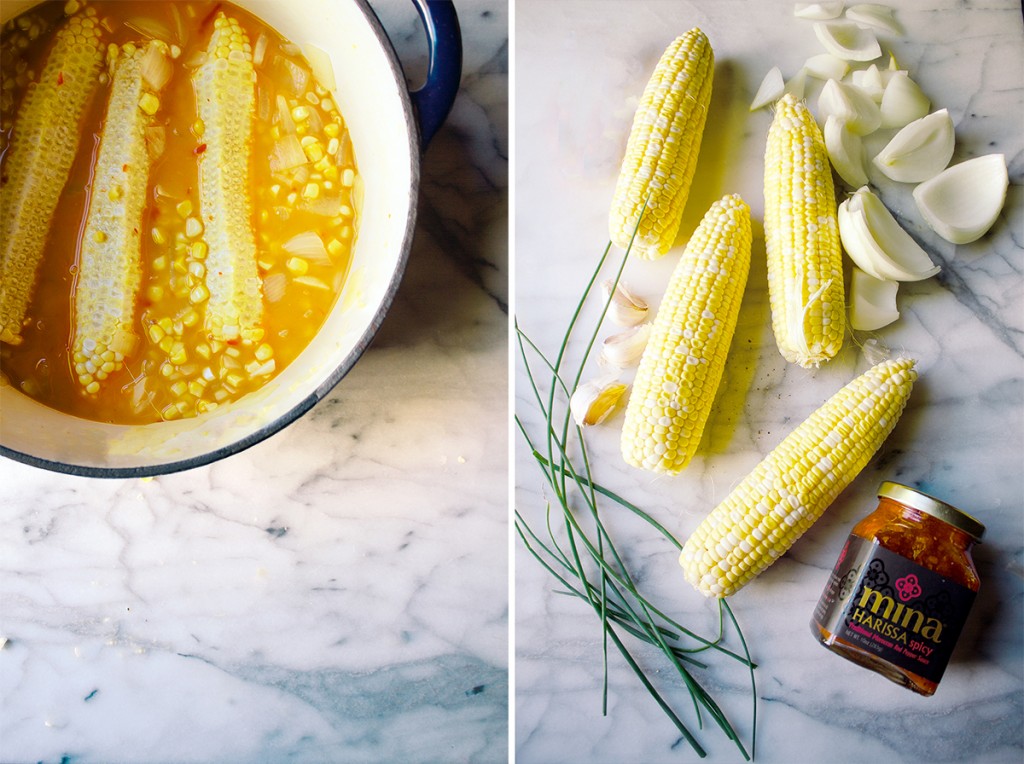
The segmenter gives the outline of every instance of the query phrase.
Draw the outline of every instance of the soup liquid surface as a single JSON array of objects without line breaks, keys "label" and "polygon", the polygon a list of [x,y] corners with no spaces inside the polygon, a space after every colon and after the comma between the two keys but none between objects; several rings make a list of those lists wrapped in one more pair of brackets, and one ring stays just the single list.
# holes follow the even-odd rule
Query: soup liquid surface
[{"label": "soup liquid surface", "polygon": [[[121,424],[136,424],[200,415],[257,389],[295,359],[319,329],[339,294],[349,265],[356,228],[359,183],[352,146],[342,117],[301,50],[247,12],[225,2],[163,2],[97,0],[86,5],[95,10],[105,45],[143,44],[157,38],[172,46],[172,76],[160,94],[160,108],[147,136],[152,161],[141,231],[142,283],[135,304],[135,349],[126,355],[125,366],[103,379],[98,392],[88,394],[82,381],[96,378],[72,353],[75,290],[82,235],[89,206],[90,182],[102,132],[110,86],[109,76],[102,76],[87,113],[77,156],[54,216],[19,345],[0,344],[3,380],[46,405],[79,417]],[[256,72],[256,103],[248,186],[263,299],[263,337],[256,340],[213,339],[204,326],[205,241],[187,230],[188,217],[203,219],[217,210],[199,210],[199,178],[206,148],[191,75],[203,61],[218,12],[238,19],[248,36]],[[25,85],[41,72],[56,31],[65,21],[65,2],[46,2],[4,25],[0,124],[0,182]],[[33,210],[16,210],[4,199],[0,215],[33,214]]]}]

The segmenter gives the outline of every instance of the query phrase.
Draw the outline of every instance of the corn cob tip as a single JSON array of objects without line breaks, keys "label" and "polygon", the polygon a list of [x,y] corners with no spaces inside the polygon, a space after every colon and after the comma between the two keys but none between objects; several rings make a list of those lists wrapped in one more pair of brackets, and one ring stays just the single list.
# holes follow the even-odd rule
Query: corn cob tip
[{"label": "corn cob tip", "polygon": [[678,559],[686,580],[707,597],[720,598],[731,596],[785,553],[863,469],[885,441],[902,414],[917,376],[914,359],[898,358],[876,364],[837,392],[770,452],[703,521],[685,543]]}]

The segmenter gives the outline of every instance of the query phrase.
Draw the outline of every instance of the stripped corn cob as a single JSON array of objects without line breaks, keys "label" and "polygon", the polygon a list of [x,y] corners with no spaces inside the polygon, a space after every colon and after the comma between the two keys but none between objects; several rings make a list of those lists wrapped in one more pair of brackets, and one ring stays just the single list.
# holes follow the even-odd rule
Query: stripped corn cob
[{"label": "stripped corn cob", "polygon": [[208,48],[209,59],[196,70],[193,80],[196,92],[199,118],[203,121],[206,147],[201,159],[200,204],[208,247],[206,283],[209,295],[206,311],[206,327],[212,337],[219,340],[258,340],[262,335],[262,301],[251,215],[248,175],[252,144],[256,76],[248,37],[237,20],[218,13]]},{"label": "stripped corn cob", "polygon": [[39,79],[30,85],[18,112],[3,166],[0,196],[0,341],[20,345],[22,326],[25,320],[54,212],[69,175],[80,141],[82,121],[99,78],[103,57],[100,28],[95,20],[95,11],[90,9],[70,17],[58,32]]},{"label": "stripped corn cob", "polygon": [[642,258],[653,259],[664,255],[674,243],[682,217],[697,160],[711,95],[714,63],[713,51],[707,37],[700,29],[694,28],[674,41],[663,54],[647,86],[635,115],[612,203],[609,223],[611,240],[620,247],[627,247],[636,230],[632,251]]},{"label": "stripped corn cob", "polygon": [[634,466],[675,475],[686,466],[697,449],[723,372],[749,270],[751,243],[751,228],[748,205],[737,195],[730,195],[713,204],[692,236],[672,276],[639,366],[625,416],[621,445],[624,460]]},{"label": "stripped corn cob", "polygon": [[804,103],[788,93],[777,102],[775,116],[767,137],[764,184],[765,204],[764,223],[766,238],[769,290],[773,329],[778,347],[785,359],[806,368],[814,367],[834,357],[841,347],[845,325],[843,277],[835,198],[829,162],[821,133]]},{"label": "stripped corn cob", "polygon": [[751,472],[701,524],[684,545],[679,559],[686,579],[707,597],[726,597],[733,594],[777,559],[818,519],[841,491],[857,476],[892,431],[903,410],[917,376],[912,359],[896,359],[876,365],[844,387],[800,425]]},{"label": "stripped corn cob", "polygon": [[124,358],[132,352],[137,340],[134,327],[135,302],[141,279],[141,235],[151,159],[146,142],[146,130],[154,121],[149,108],[160,101],[143,77],[142,60],[152,49],[161,55],[169,55],[169,48],[164,42],[152,41],[140,49],[129,43],[121,49],[111,45],[112,84],[93,176],[89,207],[79,252],[79,269],[74,292],[74,327],[73,358],[78,379],[87,393],[94,394],[100,390],[100,382],[123,367]]}]

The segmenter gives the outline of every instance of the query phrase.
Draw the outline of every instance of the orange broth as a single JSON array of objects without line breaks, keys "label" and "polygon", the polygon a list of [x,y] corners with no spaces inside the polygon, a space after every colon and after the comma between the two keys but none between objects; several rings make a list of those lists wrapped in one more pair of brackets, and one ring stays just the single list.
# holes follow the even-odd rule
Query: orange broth
[{"label": "orange broth", "polygon": [[[0,365],[4,379],[43,404],[75,416],[118,424],[138,424],[199,415],[254,391],[292,362],[316,334],[335,302],[348,270],[356,228],[358,178],[351,144],[343,118],[300,50],[246,11],[225,2],[161,2],[97,0],[89,3],[104,30],[103,44],[139,44],[156,37],[177,48],[171,79],[160,94],[159,129],[152,137],[153,154],[142,231],[142,282],[136,302],[135,329],[138,340],[123,369],[112,372],[95,394],[87,394],[80,380],[85,372],[71,355],[74,292],[80,239],[89,205],[90,181],[102,130],[110,82],[103,76],[89,109],[77,156],[55,214],[19,345],[0,344]],[[203,303],[193,300],[195,286],[204,284],[204,247],[185,235],[184,201],[199,211],[198,186],[200,159],[205,150],[191,76],[206,49],[218,10],[240,20],[257,57],[265,41],[261,63],[256,63],[257,92],[249,189],[264,307],[262,340],[214,341],[204,328]],[[0,179],[14,116],[27,80],[41,69],[55,32],[63,22],[65,2],[47,2],[26,12],[36,39],[14,41],[30,24],[14,20],[4,25],[5,49],[17,47],[18,56],[5,55],[2,72],[7,106],[0,118]],[[271,166],[283,136],[305,139],[306,164],[286,170]]]}]

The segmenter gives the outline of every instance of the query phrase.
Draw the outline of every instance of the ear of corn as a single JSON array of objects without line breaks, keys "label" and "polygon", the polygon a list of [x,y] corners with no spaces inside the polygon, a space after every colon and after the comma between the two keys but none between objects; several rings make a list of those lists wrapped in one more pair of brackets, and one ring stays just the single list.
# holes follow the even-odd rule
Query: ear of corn
[{"label": "ear of corn", "polygon": [[131,353],[137,341],[134,325],[136,296],[141,282],[141,240],[151,158],[146,143],[146,128],[155,122],[149,111],[159,105],[159,98],[144,81],[141,63],[149,50],[155,50],[162,55],[169,55],[169,48],[164,42],[152,41],[140,49],[130,43],[121,49],[111,45],[112,72],[111,89],[93,175],[89,206],[79,251],[78,273],[74,293],[74,326],[73,357],[78,380],[89,394],[98,392],[102,381],[123,367],[123,358]]},{"label": "ear of corn", "polygon": [[765,204],[764,223],[766,238],[769,290],[773,329],[779,350],[786,359],[806,368],[815,367],[835,356],[842,344],[845,326],[843,277],[836,204],[830,167],[822,135],[805,104],[789,93],[777,102],[775,116],[767,137],[764,184]]},{"label": "ear of corn", "polygon": [[207,147],[201,158],[200,177],[200,205],[208,248],[206,283],[209,295],[206,311],[206,328],[216,340],[256,339],[262,338],[262,300],[251,214],[248,174],[252,145],[256,77],[248,38],[238,21],[219,12],[208,48],[209,59],[196,70],[193,80],[197,97],[198,114],[204,125],[204,140]]},{"label": "ear of corn", "polygon": [[714,63],[713,51],[706,35],[696,27],[675,40],[664,52],[647,86],[635,115],[611,208],[609,225],[612,242],[624,248],[628,246],[635,229],[632,252],[643,258],[653,259],[664,255],[674,243],[682,217],[697,160],[711,95]]},{"label": "ear of corn", "polygon": [[621,445],[624,459],[633,466],[674,474],[685,468],[697,449],[720,381],[734,331],[749,269],[751,244],[751,228],[748,205],[737,195],[730,195],[713,204],[695,231],[675,269],[657,315],[650,338],[642,356],[626,412]]},{"label": "ear of corn", "polygon": [[729,597],[782,555],[821,515],[844,488],[857,476],[892,431],[904,408],[917,376],[912,359],[895,359],[878,364],[844,387],[782,441],[707,517],[685,543],[679,559],[686,579],[707,597]]},{"label": "ear of corn", "polygon": [[99,79],[103,57],[100,29],[91,8],[71,17],[58,32],[38,80],[29,86],[17,115],[3,166],[3,179],[0,194],[0,271],[0,341],[20,345],[22,325],[25,321],[52,218],[69,175],[79,146],[82,121]]}]

